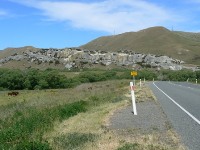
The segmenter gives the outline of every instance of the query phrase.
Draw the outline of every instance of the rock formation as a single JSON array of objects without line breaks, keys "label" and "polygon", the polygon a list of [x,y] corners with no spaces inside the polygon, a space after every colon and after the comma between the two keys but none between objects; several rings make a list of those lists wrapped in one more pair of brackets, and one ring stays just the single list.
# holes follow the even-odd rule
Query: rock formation
[{"label": "rock formation", "polygon": [[173,70],[180,70],[183,68],[182,64],[184,63],[183,61],[171,58],[167,56],[158,56],[150,54],[143,54],[135,53],[131,51],[107,52],[103,51],[91,51],[83,49],[74,48],[58,49],[54,49],[50,48],[52,49],[39,49],[38,51],[34,52],[30,51],[26,51],[21,54],[16,53],[13,55],[0,59],[0,66],[2,66],[10,61],[18,61],[25,60],[32,63],[35,62],[39,62],[39,64],[44,63],[49,63],[62,64],[65,68],[69,69],[74,68],[80,68],[84,66],[84,64],[96,65],[99,64],[105,66],[113,65],[120,66],[128,66],[133,67],[137,64],[141,66],[151,67],[152,68],[161,68]]}]

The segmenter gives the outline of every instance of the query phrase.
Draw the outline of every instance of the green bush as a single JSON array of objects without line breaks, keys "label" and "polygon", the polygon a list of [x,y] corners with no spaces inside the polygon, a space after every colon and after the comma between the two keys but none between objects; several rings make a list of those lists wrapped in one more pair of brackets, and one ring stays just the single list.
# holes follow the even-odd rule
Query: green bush
[{"label": "green bush", "polygon": [[[114,79],[130,79],[130,81],[133,77],[130,74],[132,70],[124,69],[103,70],[97,71],[85,71],[81,73],[80,74],[80,75],[72,78],[68,78],[64,75],[60,75],[58,70],[48,69],[44,71],[33,69],[31,69],[23,71],[18,70],[0,69],[0,90],[6,90],[4,89],[15,90],[20,90],[27,89],[31,90],[38,89],[50,89],[67,88],[71,88],[76,86],[82,83],[95,82],[104,81]],[[186,81],[189,77],[190,81],[195,81],[196,78],[200,80],[200,71],[192,72],[194,71],[188,70],[184,70],[176,71],[166,70],[156,71],[152,69],[144,69],[138,71],[138,75],[135,77],[137,80],[145,78],[147,80],[148,80],[152,81],[153,79],[157,80],[161,80],[168,81],[166,80],[179,81]]]}]

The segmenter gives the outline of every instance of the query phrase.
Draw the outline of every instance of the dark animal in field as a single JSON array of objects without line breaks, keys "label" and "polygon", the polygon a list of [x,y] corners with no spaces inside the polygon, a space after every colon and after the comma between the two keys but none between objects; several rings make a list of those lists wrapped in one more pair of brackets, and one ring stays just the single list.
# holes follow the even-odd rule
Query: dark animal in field
[{"label": "dark animal in field", "polygon": [[9,91],[8,96],[16,96],[20,93],[18,92],[10,92]]},{"label": "dark animal in field", "polygon": [[89,90],[93,89],[91,88],[93,87],[88,87]]}]

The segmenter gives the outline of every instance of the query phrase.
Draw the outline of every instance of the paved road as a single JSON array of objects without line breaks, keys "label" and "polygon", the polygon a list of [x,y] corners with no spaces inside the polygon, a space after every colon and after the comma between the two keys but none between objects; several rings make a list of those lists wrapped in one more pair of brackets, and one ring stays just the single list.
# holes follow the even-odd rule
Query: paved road
[{"label": "paved road", "polygon": [[161,105],[164,111],[171,122],[174,128],[180,136],[183,143],[187,146],[189,150],[200,150],[200,87],[197,85],[193,85],[188,83],[166,82],[153,82],[155,83],[150,83],[150,87],[154,93]]}]

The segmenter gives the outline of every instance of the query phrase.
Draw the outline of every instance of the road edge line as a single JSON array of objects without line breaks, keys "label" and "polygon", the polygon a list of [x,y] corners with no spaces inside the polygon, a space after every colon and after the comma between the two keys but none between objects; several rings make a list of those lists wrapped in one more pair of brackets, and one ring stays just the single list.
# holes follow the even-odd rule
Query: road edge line
[{"label": "road edge line", "polygon": [[162,90],[153,82],[154,86],[159,90],[166,96],[175,104],[188,115],[197,123],[200,125],[200,121],[190,113],[184,108],[174,100],[169,96]]}]

